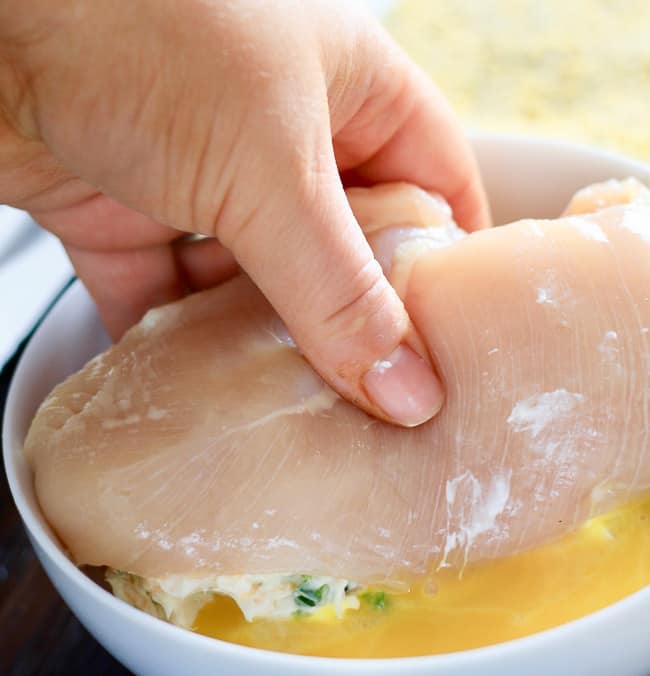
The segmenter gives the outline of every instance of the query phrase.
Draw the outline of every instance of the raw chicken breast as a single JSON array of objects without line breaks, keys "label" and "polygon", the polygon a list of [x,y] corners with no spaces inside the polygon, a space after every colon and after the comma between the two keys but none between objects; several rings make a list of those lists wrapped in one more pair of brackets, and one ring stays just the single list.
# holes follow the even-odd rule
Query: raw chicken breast
[{"label": "raw chicken breast", "polygon": [[241,276],[217,288],[152,311],[117,344],[56,388],[39,409],[24,447],[34,469],[37,493],[46,516],[78,564],[106,565],[143,576],[272,573],[295,570],[364,582],[396,581],[443,566],[506,555],[558,538],[594,512],[609,508],[650,487],[650,192],[633,180],[590,187],[576,196],[565,218],[522,222],[466,236],[453,224],[447,204],[409,185],[350,190],[349,198],[380,260],[398,289],[445,382],[448,398],[438,418],[415,429],[401,429],[373,420],[330,390],[300,355],[274,311],[248,278]]}]

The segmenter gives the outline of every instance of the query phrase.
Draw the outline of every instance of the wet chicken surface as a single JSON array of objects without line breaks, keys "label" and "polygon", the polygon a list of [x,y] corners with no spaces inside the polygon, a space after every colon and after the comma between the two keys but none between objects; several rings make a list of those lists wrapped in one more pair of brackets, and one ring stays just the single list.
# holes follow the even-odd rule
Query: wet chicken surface
[{"label": "wet chicken surface", "polygon": [[561,537],[595,513],[615,507],[650,489],[650,204],[647,189],[632,181],[592,187],[575,198],[566,217],[553,221],[526,221],[466,236],[454,226],[445,204],[407,185],[351,192],[350,201],[447,385],[447,401],[438,418],[416,429],[404,430],[373,420],[331,391],[301,357],[271,307],[246,276],[149,313],[119,343],[55,389],[38,412],[24,447],[34,470],[38,497],[46,516],[76,562],[107,566],[144,576],[299,572],[395,586],[437,568],[462,568],[472,562],[513,554]]}]

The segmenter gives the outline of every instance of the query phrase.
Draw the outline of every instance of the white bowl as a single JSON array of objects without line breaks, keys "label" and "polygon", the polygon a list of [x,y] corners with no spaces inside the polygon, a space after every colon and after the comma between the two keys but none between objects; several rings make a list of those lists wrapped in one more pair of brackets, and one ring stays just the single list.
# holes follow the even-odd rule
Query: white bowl
[{"label": "white bowl", "polygon": [[[50,389],[109,343],[93,305],[83,286],[76,282],[58,302],[32,338],[16,370],[8,398],[3,433],[5,463],[10,487],[31,541],[46,572],[72,611],[104,647],[134,672],[159,676],[178,674],[257,674],[291,676],[327,675],[348,676],[364,674],[391,676],[442,675],[543,675],[550,674],[638,676],[650,673],[650,643],[647,624],[650,616],[650,587],[587,617],[529,637],[484,648],[436,656],[379,660],[358,660],[303,657],[257,650],[203,637],[159,621],[123,603],[90,580],[71,563],[45,521],[35,497],[31,472],[22,455],[22,444],[34,412]],[[631,175],[650,181],[650,166],[596,149],[540,139],[502,135],[476,135],[473,140],[485,178],[497,223],[527,216],[551,217],[558,214],[574,191],[590,182]]]}]

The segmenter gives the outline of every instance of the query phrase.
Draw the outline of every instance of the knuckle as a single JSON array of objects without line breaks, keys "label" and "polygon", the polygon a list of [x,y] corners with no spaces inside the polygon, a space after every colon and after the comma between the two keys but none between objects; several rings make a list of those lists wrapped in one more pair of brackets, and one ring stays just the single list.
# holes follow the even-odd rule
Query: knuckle
[{"label": "knuckle", "polygon": [[346,285],[346,293],[340,298],[336,309],[327,316],[325,322],[332,323],[359,317],[363,317],[368,314],[368,310],[374,309],[380,296],[385,295],[387,282],[376,260],[372,259],[366,263]]},{"label": "knuckle", "polygon": [[357,274],[346,287],[346,293],[339,301],[335,310],[327,315],[324,320],[324,335],[327,335],[336,355],[346,355],[346,362],[365,368],[368,361],[381,357],[390,352],[408,329],[408,319],[402,304],[385,277],[378,262],[372,258]]}]

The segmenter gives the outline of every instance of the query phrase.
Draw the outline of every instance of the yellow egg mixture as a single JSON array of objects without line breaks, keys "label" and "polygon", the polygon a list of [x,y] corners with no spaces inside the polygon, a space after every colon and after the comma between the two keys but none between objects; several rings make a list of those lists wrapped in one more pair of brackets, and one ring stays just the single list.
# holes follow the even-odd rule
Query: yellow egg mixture
[{"label": "yellow egg mixture", "polygon": [[532,132],[602,145],[650,161],[650,125],[647,120],[650,101],[650,2],[646,0],[543,0],[446,0],[442,2],[427,0],[401,0],[387,18],[388,28],[403,47],[429,74],[445,93],[465,122],[471,126],[513,132]]},{"label": "yellow egg mixture", "polygon": [[460,578],[458,570],[444,569],[425,583],[417,582],[409,592],[362,595],[361,609],[348,611],[339,619],[330,607],[308,617],[299,615],[286,620],[256,620],[248,623],[230,597],[218,596],[201,610],[193,628],[200,633],[234,643],[277,651],[322,656],[368,658],[426,655],[474,648],[525,636],[578,618],[608,605],[650,584],[650,501],[649,497],[604,516],[593,518],[575,532],[554,543],[507,558],[468,566]]}]

